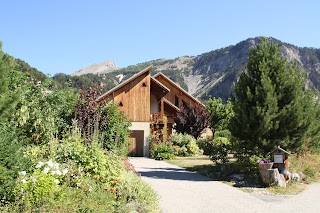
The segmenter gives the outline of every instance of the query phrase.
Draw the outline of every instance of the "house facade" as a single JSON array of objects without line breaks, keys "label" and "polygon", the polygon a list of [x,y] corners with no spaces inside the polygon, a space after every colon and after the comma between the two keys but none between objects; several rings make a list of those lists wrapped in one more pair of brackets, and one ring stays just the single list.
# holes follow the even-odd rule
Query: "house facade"
[{"label": "house facade", "polygon": [[184,103],[193,104],[201,103],[176,84],[166,76],[161,73],[157,73],[155,76],[151,76],[152,67],[149,66],[104,94],[97,99],[97,101],[113,101],[120,111],[122,111],[132,123],[130,141],[129,154],[133,156],[149,156],[149,144],[148,142],[151,132],[167,127],[168,135],[172,135],[172,129],[174,122],[173,117],[180,109]]}]

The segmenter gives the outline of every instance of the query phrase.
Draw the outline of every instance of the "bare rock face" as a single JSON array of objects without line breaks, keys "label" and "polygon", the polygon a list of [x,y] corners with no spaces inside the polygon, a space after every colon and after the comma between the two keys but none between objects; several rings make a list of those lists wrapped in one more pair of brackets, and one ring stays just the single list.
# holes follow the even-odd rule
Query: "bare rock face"
[{"label": "bare rock face", "polygon": [[95,74],[99,74],[108,73],[115,70],[119,69],[116,65],[112,60],[108,60],[102,63],[97,64],[93,64],[74,73],[71,75],[75,75],[78,76],[88,74],[90,73]]}]

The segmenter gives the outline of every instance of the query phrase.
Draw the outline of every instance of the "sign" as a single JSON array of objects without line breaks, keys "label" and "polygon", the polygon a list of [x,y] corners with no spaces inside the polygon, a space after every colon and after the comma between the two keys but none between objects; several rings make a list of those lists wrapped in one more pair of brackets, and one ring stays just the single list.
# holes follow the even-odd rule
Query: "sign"
[{"label": "sign", "polygon": [[274,155],[274,163],[283,163],[283,155]]}]

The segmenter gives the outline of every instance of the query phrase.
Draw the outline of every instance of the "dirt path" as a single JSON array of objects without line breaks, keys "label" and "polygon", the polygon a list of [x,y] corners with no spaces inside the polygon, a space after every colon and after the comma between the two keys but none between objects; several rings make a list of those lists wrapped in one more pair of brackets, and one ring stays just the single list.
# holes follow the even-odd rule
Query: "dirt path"
[{"label": "dirt path", "polygon": [[181,212],[185,213],[192,212],[238,212],[300,212],[320,212],[320,184],[317,185],[296,196],[272,202],[272,199],[264,200],[218,181],[214,181],[206,177],[180,168],[162,161],[157,161],[146,158],[131,158],[130,161],[141,175],[143,180],[149,184],[159,195],[160,206],[164,213],[168,213],[172,212],[177,213]]}]

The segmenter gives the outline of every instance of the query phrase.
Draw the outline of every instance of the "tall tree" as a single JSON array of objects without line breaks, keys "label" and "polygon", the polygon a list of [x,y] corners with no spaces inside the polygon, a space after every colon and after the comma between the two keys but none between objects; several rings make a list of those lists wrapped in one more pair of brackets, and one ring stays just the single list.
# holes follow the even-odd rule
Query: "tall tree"
[{"label": "tall tree", "polygon": [[279,144],[284,148],[294,151],[300,148],[303,143],[305,134],[309,127],[311,118],[310,113],[313,99],[310,91],[305,89],[303,77],[299,69],[292,63],[288,64],[285,59],[281,54],[277,45],[269,43],[265,37],[261,43],[250,50],[248,63],[246,69],[241,75],[238,83],[236,87],[236,97],[233,103],[234,116],[231,122],[230,129],[232,133],[238,140],[241,149],[248,154],[261,154],[265,155]]},{"label": "tall tree", "polygon": [[228,129],[229,124],[230,120],[233,116],[232,104],[230,100],[228,100],[226,104],[223,104],[221,98],[211,98],[206,102],[206,106],[209,113],[211,117],[211,127],[214,131],[218,130],[224,130]]},{"label": "tall tree", "polygon": [[177,132],[190,134],[191,135],[197,139],[199,136],[202,130],[210,126],[210,116],[207,111],[205,107],[199,104],[191,105],[185,104],[181,109],[176,115],[174,118],[175,124],[176,124],[174,128]]},{"label": "tall tree", "polygon": [[11,58],[6,54],[2,51],[2,44],[0,41],[0,120],[8,116],[9,112],[14,109],[14,104],[18,101],[18,97],[17,93],[10,91],[12,90],[11,85],[12,87],[11,82],[14,78],[15,72],[14,74],[13,63],[13,59]]}]

